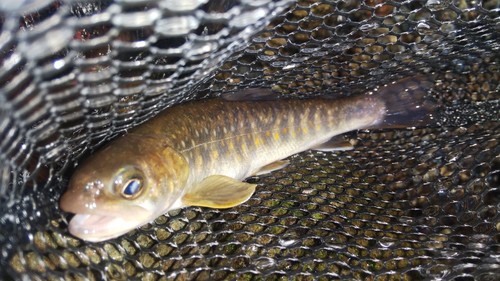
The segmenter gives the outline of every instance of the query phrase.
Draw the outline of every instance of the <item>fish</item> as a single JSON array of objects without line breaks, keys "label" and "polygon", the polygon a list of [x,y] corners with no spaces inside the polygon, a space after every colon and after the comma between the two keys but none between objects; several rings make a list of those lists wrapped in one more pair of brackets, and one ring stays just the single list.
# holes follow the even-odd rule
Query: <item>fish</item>
[{"label": "fish", "polygon": [[272,172],[288,165],[287,157],[306,150],[333,151],[339,149],[353,149],[352,145],[343,140],[342,134],[355,130],[416,127],[429,125],[434,119],[435,106],[428,102],[426,97],[433,84],[433,79],[422,74],[388,84],[362,95],[351,95],[335,98],[328,96],[304,99],[292,98],[273,99],[269,89],[248,89],[221,97],[188,102],[171,107],[144,123],[132,129],[93,154],[80,164],[71,177],[67,189],[60,198],[60,210],[74,214],[68,225],[69,233],[81,239],[91,242],[99,242],[115,238],[152,221],[171,210],[191,206],[214,208],[230,208],[246,202],[255,192],[257,185],[243,181],[248,177]]}]

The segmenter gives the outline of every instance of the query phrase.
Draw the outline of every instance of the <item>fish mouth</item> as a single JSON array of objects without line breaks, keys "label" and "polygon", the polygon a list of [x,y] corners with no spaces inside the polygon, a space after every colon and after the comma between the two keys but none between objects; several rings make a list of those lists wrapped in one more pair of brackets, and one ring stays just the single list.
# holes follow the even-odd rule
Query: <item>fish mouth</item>
[{"label": "fish mouth", "polygon": [[117,237],[130,231],[148,222],[147,220],[141,220],[126,218],[119,216],[115,216],[96,214],[75,214],[71,220],[70,220],[68,229],[71,234],[81,239],[91,242],[99,242]]}]

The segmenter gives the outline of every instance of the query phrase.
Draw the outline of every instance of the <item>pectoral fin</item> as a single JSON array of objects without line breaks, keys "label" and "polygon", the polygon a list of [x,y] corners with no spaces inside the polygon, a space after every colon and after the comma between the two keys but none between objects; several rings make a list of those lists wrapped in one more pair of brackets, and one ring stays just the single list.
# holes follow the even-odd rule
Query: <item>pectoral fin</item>
[{"label": "pectoral fin", "polygon": [[354,149],[353,145],[341,135],[332,138],[328,141],[326,142],[311,148],[313,150],[329,152],[334,151],[343,151],[350,150]]},{"label": "pectoral fin", "polygon": [[185,206],[198,206],[214,208],[230,208],[242,204],[250,198],[254,192],[257,185],[243,182],[237,180],[226,176],[218,175],[214,175],[206,178],[201,182],[192,188],[183,196],[182,201]]}]

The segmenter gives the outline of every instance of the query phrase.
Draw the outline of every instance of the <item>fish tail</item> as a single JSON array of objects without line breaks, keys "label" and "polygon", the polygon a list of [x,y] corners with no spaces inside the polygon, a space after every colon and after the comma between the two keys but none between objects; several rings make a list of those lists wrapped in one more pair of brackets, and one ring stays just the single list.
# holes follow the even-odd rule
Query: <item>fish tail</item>
[{"label": "fish tail", "polygon": [[385,114],[383,120],[373,127],[376,128],[396,128],[419,127],[425,126],[436,123],[436,103],[426,97],[434,84],[433,77],[420,75],[413,77],[405,78],[382,87],[373,95],[385,104]]}]

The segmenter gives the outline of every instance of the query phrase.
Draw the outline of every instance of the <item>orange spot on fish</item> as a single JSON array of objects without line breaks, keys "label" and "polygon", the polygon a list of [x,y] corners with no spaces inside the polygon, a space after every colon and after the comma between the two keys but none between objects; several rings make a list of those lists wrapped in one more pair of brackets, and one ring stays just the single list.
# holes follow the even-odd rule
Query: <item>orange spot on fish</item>
[{"label": "orange spot on fish", "polygon": [[271,136],[271,132],[270,131],[266,131],[265,133],[266,137],[270,137]]}]

